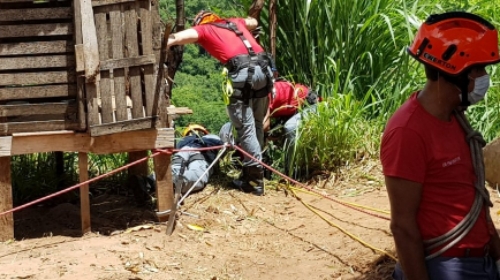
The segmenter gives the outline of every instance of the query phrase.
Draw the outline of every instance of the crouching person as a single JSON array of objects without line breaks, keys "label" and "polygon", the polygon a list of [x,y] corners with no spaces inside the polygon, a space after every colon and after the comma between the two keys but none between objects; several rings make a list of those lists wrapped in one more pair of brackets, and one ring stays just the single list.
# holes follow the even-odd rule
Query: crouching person
[{"label": "crouching person", "polygon": [[217,135],[210,134],[202,125],[190,125],[183,131],[181,140],[177,143],[176,147],[179,151],[173,155],[171,165],[174,185],[182,184],[182,195],[192,188],[191,192],[201,191],[207,184],[213,172],[213,168],[207,172],[206,171],[215,159],[220,149],[200,151],[195,151],[196,149],[222,145],[223,143]]}]

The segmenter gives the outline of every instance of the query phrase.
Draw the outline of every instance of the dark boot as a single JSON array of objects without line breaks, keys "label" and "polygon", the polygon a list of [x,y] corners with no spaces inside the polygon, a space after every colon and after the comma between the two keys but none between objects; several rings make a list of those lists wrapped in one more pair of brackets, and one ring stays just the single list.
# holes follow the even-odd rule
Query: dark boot
[{"label": "dark boot", "polygon": [[248,183],[253,189],[252,193],[255,195],[260,196],[264,195],[264,168],[261,166],[251,166],[253,167],[249,167],[249,179]]},{"label": "dark boot", "polygon": [[250,193],[254,191],[253,187],[248,184],[249,172],[249,167],[243,167],[240,177],[240,178],[233,180],[232,183],[233,187],[242,191],[246,193]]},{"label": "dark boot", "polygon": [[260,196],[264,194],[264,171],[263,167],[259,166],[252,166],[248,167],[243,168],[241,179],[233,180],[233,185],[234,187],[243,191],[246,193],[252,193],[256,195]]}]

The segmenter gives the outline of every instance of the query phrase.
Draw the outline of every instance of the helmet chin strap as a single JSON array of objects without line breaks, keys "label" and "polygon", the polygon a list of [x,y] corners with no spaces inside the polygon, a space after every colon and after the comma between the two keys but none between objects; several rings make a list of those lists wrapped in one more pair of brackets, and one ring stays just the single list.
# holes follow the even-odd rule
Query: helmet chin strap
[{"label": "helmet chin strap", "polygon": [[464,107],[468,107],[470,104],[469,100],[468,99],[468,84],[462,84],[464,85],[460,86],[461,94],[461,103],[460,105]]},{"label": "helmet chin strap", "polygon": [[461,97],[461,101],[460,106],[467,108],[467,107],[471,105],[471,104],[468,99],[468,95],[469,79],[468,80],[469,71],[464,72],[458,76],[450,77],[445,77],[448,81],[454,84],[460,91]]}]

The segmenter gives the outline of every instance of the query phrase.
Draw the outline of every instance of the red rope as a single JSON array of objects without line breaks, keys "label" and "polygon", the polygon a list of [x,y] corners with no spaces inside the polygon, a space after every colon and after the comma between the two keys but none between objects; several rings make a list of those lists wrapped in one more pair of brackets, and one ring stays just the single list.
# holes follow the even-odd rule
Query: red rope
[{"label": "red rope", "polygon": [[[57,196],[79,188],[86,185],[127,169],[132,166],[148,160],[161,154],[168,154],[170,155],[175,152],[181,151],[178,149],[155,149],[151,155],[146,157],[129,163],[123,166],[101,175],[95,177],[62,190],[11,209],[0,213],[0,217],[26,208]],[[307,190],[322,196],[328,199],[344,206],[367,214],[376,217],[383,219],[390,220],[389,218],[366,211],[357,208],[342,202],[331,197],[323,194],[291,178],[287,176],[261,161],[257,159],[236,145],[231,146],[235,148],[253,160],[260,163],[262,165],[283,178]],[[195,149],[183,149],[182,151],[199,151],[220,149],[228,144],[218,146],[197,148]]]},{"label": "red rope", "polygon": [[254,157],[245,151],[240,147],[239,147],[235,145],[233,147],[240,151],[241,152],[246,156],[259,163],[268,169],[277,174],[288,181],[289,181],[307,190],[322,196],[328,199],[344,206],[355,210],[375,217],[387,220],[390,220],[390,218],[380,215],[363,210],[350,205],[331,197],[321,193],[295,180],[278,171],[270,166],[259,160]]},{"label": "red rope", "polygon": [[132,162],[125,165],[109,172],[95,177],[83,182],[77,184],[60,191],[53,193],[49,195],[32,201],[1,213],[0,212],[0,217],[10,213],[24,209],[28,207],[57,196],[79,188],[83,186],[114,174],[126,169],[132,166],[148,160],[149,159],[157,156],[163,152],[156,152],[149,156]]},{"label": "red rope", "polygon": [[[0,213],[0,217],[29,207],[57,196],[71,191],[79,188],[86,185],[127,169],[132,166],[148,160],[161,154],[166,154],[170,155],[175,152],[181,151],[180,149],[155,149],[151,155],[147,157],[131,162],[123,166],[106,173],[77,184],[60,191],[51,194],[11,209]],[[182,151],[199,151],[219,149],[227,145],[221,145],[219,146],[208,147],[204,147],[193,149],[183,149]]]}]

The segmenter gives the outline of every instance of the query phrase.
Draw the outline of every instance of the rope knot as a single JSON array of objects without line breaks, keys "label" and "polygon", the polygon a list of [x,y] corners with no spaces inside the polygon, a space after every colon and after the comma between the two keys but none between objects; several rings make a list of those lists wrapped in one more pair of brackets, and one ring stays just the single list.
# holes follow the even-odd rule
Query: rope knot
[{"label": "rope knot", "polygon": [[483,147],[486,145],[486,141],[484,139],[481,133],[477,131],[473,130],[472,130],[467,134],[466,139],[468,143],[469,141],[469,144],[471,140],[474,140]]}]

